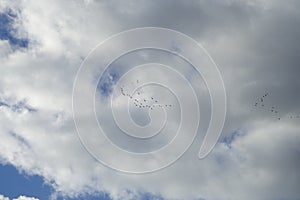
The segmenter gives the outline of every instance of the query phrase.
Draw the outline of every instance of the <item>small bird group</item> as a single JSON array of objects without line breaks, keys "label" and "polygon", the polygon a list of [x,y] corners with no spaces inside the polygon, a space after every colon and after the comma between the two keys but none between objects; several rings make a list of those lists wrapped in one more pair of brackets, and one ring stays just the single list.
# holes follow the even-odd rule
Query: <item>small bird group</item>
[{"label": "small bird group", "polygon": [[[134,94],[132,95],[124,91],[124,86],[122,87],[120,87],[121,94],[126,97],[130,98],[135,106],[138,108],[147,108],[152,110],[157,107],[172,107],[172,104],[164,104],[164,105],[160,103],[159,102],[156,98],[152,97],[148,98],[142,98],[141,93],[142,92],[138,91]],[[139,80],[136,80],[136,83],[139,83]]]},{"label": "small bird group", "polygon": [[259,103],[261,107],[264,107],[265,106],[264,101],[265,103],[264,98],[266,97],[270,94],[269,93],[265,93],[263,96],[259,97],[257,101],[255,102],[254,106],[257,107],[259,106]]},{"label": "small bird group", "polygon": [[[274,114],[276,114],[277,119],[280,120],[283,118],[279,116],[281,115],[280,114],[277,108],[274,107],[276,106],[269,107],[268,109],[267,103],[265,99],[265,98],[270,95],[269,94],[267,91],[263,96],[257,98],[256,102],[254,103],[254,107],[256,107],[260,109],[264,109],[266,111],[270,112]],[[290,115],[289,117],[290,119],[295,118],[300,119],[300,115]]]}]

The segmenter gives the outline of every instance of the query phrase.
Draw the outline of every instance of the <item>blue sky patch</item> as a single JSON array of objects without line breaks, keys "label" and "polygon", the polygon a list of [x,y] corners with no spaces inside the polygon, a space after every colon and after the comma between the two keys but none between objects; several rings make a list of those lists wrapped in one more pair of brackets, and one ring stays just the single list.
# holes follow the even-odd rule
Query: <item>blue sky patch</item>
[{"label": "blue sky patch", "polygon": [[[41,200],[45,200],[49,199],[51,195],[54,191],[52,187],[48,185],[44,184],[44,181],[42,177],[36,175],[32,176],[27,175],[23,173],[19,173],[17,169],[11,165],[0,165],[0,194],[5,195],[3,196],[8,197],[11,199],[16,198],[22,195],[24,196],[33,197],[37,198]],[[100,193],[93,195],[86,195],[75,198],[62,197],[58,197],[57,200],[83,200],[81,199],[88,200],[111,200],[108,194],[104,193]]]},{"label": "blue sky patch", "polygon": [[18,103],[12,105],[11,108],[13,111],[18,112],[23,110],[27,110],[29,112],[37,112],[37,109],[34,108],[27,104],[25,100],[24,100],[17,102]]},{"label": "blue sky patch", "polygon": [[26,103],[26,100],[21,100],[23,101],[19,101],[13,104],[9,104],[9,102],[0,101],[0,108],[2,107],[6,107],[10,109],[14,112],[21,112],[25,110],[29,112],[35,112],[39,111],[35,108],[34,108]]},{"label": "blue sky patch", "polygon": [[237,137],[245,135],[245,131],[244,133],[243,131],[239,129],[237,130],[236,130],[233,132],[228,136],[224,137],[221,141],[221,143],[225,143],[228,147],[231,147],[231,145],[234,139],[235,140]]},{"label": "blue sky patch", "polygon": [[0,40],[8,40],[9,44],[14,48],[27,48],[29,44],[29,40],[26,38],[18,38],[15,33],[16,33],[16,29],[13,26],[17,18],[17,15],[11,10],[7,10],[6,12],[0,13]]},{"label": "blue sky patch", "polygon": [[0,194],[1,194],[11,199],[19,197],[20,195],[24,195],[30,197],[34,197],[38,198],[42,200],[48,199],[50,195],[52,192],[52,188],[49,186],[45,185],[42,177],[38,176],[30,176],[23,174],[19,173],[16,169],[16,168],[10,165],[0,165]]},{"label": "blue sky patch", "polygon": [[107,70],[103,73],[102,77],[101,77],[97,86],[97,90],[101,93],[102,96],[106,97],[110,96],[113,91],[113,88],[117,81],[118,81],[119,77],[119,73],[114,69],[110,69],[109,71]]}]

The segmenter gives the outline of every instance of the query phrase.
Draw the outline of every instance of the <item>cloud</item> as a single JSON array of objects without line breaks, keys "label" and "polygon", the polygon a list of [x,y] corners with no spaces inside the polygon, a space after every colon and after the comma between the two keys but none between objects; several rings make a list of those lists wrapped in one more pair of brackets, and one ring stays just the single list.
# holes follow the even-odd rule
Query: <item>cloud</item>
[{"label": "cloud", "polygon": [[39,200],[37,199],[32,197],[20,196],[16,199],[12,199],[15,200]]},{"label": "cloud", "polygon": [[[38,199],[31,197],[27,197],[22,195],[17,198],[12,199],[14,200],[38,200]],[[2,195],[0,195],[0,200],[9,200],[9,198],[5,197]]]},{"label": "cloud", "polygon": [[3,196],[4,195],[0,195],[0,199],[3,200],[10,200],[8,198]]},{"label": "cloud", "polygon": [[21,20],[19,18],[19,13],[16,13],[10,9],[6,9],[0,13],[0,39],[3,40],[7,40],[13,48],[27,48],[28,46],[29,41],[19,30]]},{"label": "cloud", "polygon": [[[55,190],[54,198],[58,195],[73,196],[106,192],[114,199],[123,199],[138,198],[146,192],[167,199],[264,199],[297,199],[300,195],[298,188],[300,179],[299,174],[300,128],[298,119],[289,119],[288,115],[300,113],[299,78],[299,70],[298,63],[300,26],[299,5],[297,1],[221,1],[129,1],[125,2],[117,1],[52,1],[51,4],[45,1],[2,1],[1,12],[8,9],[19,14],[18,18],[22,23],[16,22],[13,26],[21,33],[26,34],[30,43],[26,49],[12,51],[14,44],[2,38],[0,42],[0,60],[1,64],[0,89],[0,163],[9,163],[28,174],[37,174],[43,176],[46,184],[51,185]],[[199,136],[183,157],[173,165],[157,173],[142,175],[133,175],[123,174],[109,169],[94,160],[85,150],[76,134],[72,114],[71,98],[73,82],[77,71],[83,59],[94,46],[112,34],[123,30],[143,26],[157,26],[175,29],[192,36],[204,45],[214,58],[219,67],[224,79],[228,97],[228,114],[222,137],[213,152],[205,160],[198,160],[197,155],[203,135]],[[253,102],[266,91],[270,91],[268,106],[275,105],[280,108],[281,121],[276,120],[269,112],[253,108]],[[140,60],[148,56],[169,64],[183,64],[177,59],[166,59],[161,55],[146,53],[139,57]],[[138,54],[134,54],[122,64],[138,62],[133,58]],[[195,82],[190,81],[200,89],[204,83],[198,84],[198,77],[194,77]],[[164,77],[163,74],[157,73],[156,77]],[[140,74],[140,77],[146,77],[150,74]],[[186,75],[192,72],[183,70]],[[36,112],[27,112],[32,108]],[[108,107],[103,107],[104,113]],[[109,82],[110,88],[114,83]]]}]

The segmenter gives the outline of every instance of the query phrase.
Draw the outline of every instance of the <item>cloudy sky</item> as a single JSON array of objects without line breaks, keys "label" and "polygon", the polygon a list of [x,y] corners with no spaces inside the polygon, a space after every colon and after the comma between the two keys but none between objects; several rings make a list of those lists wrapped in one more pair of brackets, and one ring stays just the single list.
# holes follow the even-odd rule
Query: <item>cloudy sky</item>
[{"label": "cloudy sky", "polygon": [[[69,199],[152,199],[259,200],[300,200],[300,194],[300,54],[300,1],[294,0],[281,1],[277,0],[167,0],[163,1],[129,0],[54,0],[50,1],[16,0],[0,0],[0,200]],[[133,52],[119,58],[105,71],[104,62],[111,52],[121,50],[126,41],[107,46],[101,58],[98,53],[87,58],[92,49],[107,38],[122,31],[142,27],[160,27],[178,31],[191,37],[205,48],[219,68],[225,85],[227,114],[222,134],[212,152],[205,159],[198,160],[198,153],[212,114],[209,92],[202,76],[196,73],[194,68],[174,54],[159,50],[147,49]],[[191,112],[184,119],[191,123],[197,116],[192,113],[196,108],[187,94],[189,90],[161,67],[145,66],[135,70],[132,75],[124,76],[130,67],[153,62],[171,66],[180,72],[194,89],[200,106],[201,119],[196,138],[184,155],[170,166],[152,173],[134,174],[120,172],[101,163],[86,144],[97,145],[92,150],[99,154],[105,154],[108,161],[113,163],[121,160],[124,168],[136,169],[141,166],[133,160],[127,160],[114,152],[104,149],[105,145],[101,138],[90,137],[95,130],[91,125],[91,111],[84,106],[89,107],[94,103],[88,97],[95,87],[95,113],[101,126],[113,143],[130,152],[149,152],[168,144],[178,126],[181,112],[179,101],[171,91],[176,91],[190,100],[186,109]],[[153,118],[151,130],[156,130],[166,118],[166,124],[162,131],[163,135],[147,142],[138,140],[129,141],[115,125],[113,111],[120,113],[131,102],[129,109],[133,121],[140,125],[149,124],[148,110],[136,108],[133,102],[122,94],[122,87],[129,93],[130,88],[151,79],[164,81],[166,88],[153,85],[142,87],[139,93],[148,101],[153,97],[159,100],[157,107],[150,112]],[[75,117],[83,125],[76,129],[72,106],[73,88],[78,70],[83,62],[92,67],[80,83],[83,93],[75,97],[83,106],[77,107]],[[179,54],[189,52],[187,47],[175,41],[174,45],[169,50]],[[192,136],[188,125],[181,142]],[[178,144],[168,155],[172,156],[182,147]],[[149,134],[145,129],[134,134]],[[128,116],[116,114],[125,121]],[[145,160],[146,166],[156,165]],[[159,102],[167,108],[160,109]],[[129,125],[125,130],[134,131]]]}]

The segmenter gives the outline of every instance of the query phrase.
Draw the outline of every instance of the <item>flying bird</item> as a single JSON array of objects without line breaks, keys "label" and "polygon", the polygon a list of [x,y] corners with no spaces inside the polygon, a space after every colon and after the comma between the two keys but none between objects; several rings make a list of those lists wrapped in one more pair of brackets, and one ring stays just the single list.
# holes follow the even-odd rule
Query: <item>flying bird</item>
[{"label": "flying bird", "polygon": [[[120,89],[122,95],[131,99],[136,107],[141,108],[150,108],[152,110],[156,107],[154,103],[153,105],[147,98],[140,99],[138,98],[134,98],[135,95],[130,95],[130,94],[125,92],[125,86],[121,86]],[[156,103],[160,102],[153,96],[149,98],[151,98],[152,102]],[[162,104],[156,106],[163,107],[172,107],[172,105],[165,104],[165,106]],[[141,95],[141,91],[137,91],[136,93],[137,95]],[[138,78],[136,81],[137,84],[141,82],[140,81]],[[135,84],[134,80],[133,82],[130,82],[130,84]],[[146,102],[150,102],[150,104],[148,103]],[[167,103],[169,102],[164,102]]]}]

